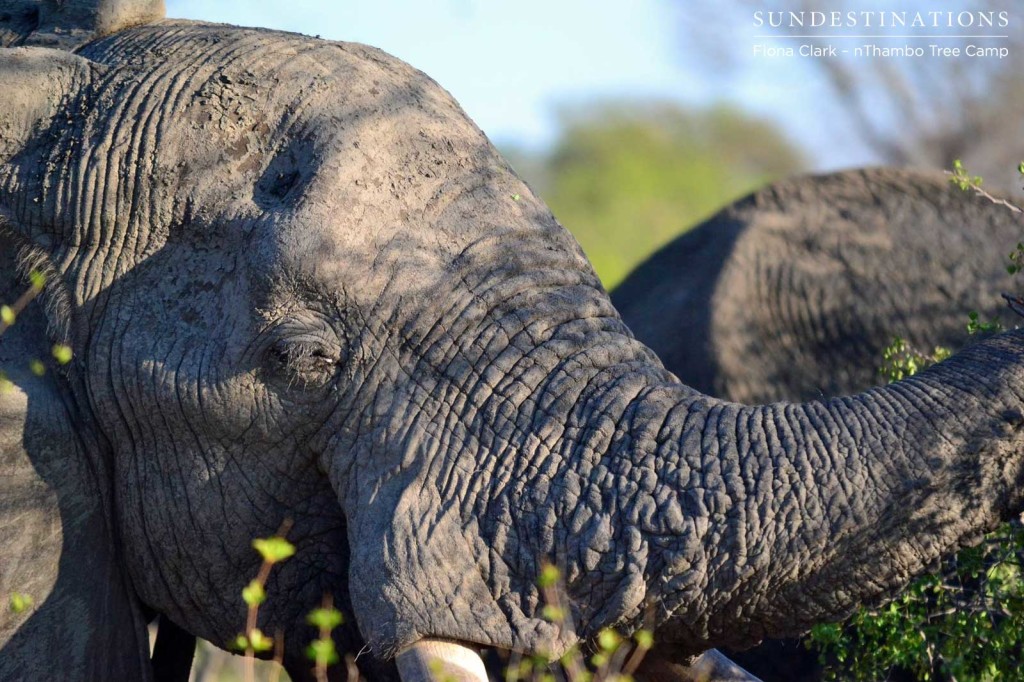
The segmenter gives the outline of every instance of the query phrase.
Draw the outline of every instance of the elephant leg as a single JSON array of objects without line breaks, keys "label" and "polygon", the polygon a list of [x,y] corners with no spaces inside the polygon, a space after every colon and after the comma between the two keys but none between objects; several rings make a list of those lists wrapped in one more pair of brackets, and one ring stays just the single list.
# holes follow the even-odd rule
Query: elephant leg
[{"label": "elephant leg", "polygon": [[155,682],[188,682],[196,646],[196,640],[195,636],[182,629],[166,618],[161,616],[158,628],[152,658],[152,664]]},{"label": "elephant leg", "polygon": [[667,651],[653,651],[646,656],[637,671],[636,678],[648,682],[760,682],[759,679],[736,664],[715,649],[711,649],[695,657],[689,656],[676,659]]}]

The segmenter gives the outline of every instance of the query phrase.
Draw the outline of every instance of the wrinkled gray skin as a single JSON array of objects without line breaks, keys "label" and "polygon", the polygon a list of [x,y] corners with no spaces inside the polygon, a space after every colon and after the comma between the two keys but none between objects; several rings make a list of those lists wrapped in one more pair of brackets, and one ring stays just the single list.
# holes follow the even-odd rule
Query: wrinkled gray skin
[{"label": "wrinkled gray skin", "polygon": [[[958,350],[971,341],[966,326],[968,311],[978,311],[980,321],[1001,320],[1006,327],[1016,324],[999,293],[1014,290],[1013,278],[1005,271],[1006,255],[1021,238],[1021,219],[1007,208],[953,186],[945,173],[919,170],[876,168],[783,180],[757,192],[673,241],[642,264],[612,294],[612,301],[636,337],[658,353],[666,367],[686,383],[704,392],[739,402],[795,401],[855,393],[885,381],[878,370],[884,349],[897,334],[925,352],[939,345]],[[738,661],[766,680],[808,679],[819,676],[816,654],[795,641],[773,642],[736,655]]]},{"label": "wrinkled gray skin", "polygon": [[685,383],[714,396],[745,403],[809,400],[854,393],[885,381],[878,370],[884,350],[897,335],[926,353],[938,345],[958,350],[968,343],[967,313],[978,310],[980,321],[1000,320],[1008,327],[1016,322],[999,294],[1014,290],[1013,278],[1005,271],[1006,256],[1022,236],[1020,217],[1005,207],[954,187],[942,172],[878,168],[783,180],[750,195],[668,244],[632,272],[611,297],[629,328]]},{"label": "wrinkled gray skin", "polygon": [[[301,650],[313,635],[302,618],[328,591],[345,600],[370,648],[383,660],[426,637],[554,654],[609,625],[629,631],[651,618],[679,656],[720,645],[740,646],[840,617],[863,600],[889,596],[928,564],[1012,514],[1020,502],[1024,333],[1002,334],[904,383],[827,403],[746,407],[706,397],[680,384],[626,328],[575,241],[517,177],[447,93],[422,74],[378,50],[274,32],[165,21],[85,42],[74,54],[35,47],[0,51],[0,185],[5,283],[20,269],[45,266],[51,274],[43,302],[0,339],[0,352],[17,388],[0,398],[5,546],[1,589],[35,592],[36,609],[0,622],[0,678],[149,679],[143,622],[153,612],[223,647],[238,633],[246,614],[238,593],[259,567],[249,539],[271,533],[288,517],[298,554],[274,570],[259,618],[264,632],[284,632],[288,671],[300,679],[307,673]],[[544,621],[535,580],[546,557],[562,565],[575,631]],[[39,379],[20,370],[25,351],[41,356],[54,340],[71,344],[76,359]]]}]

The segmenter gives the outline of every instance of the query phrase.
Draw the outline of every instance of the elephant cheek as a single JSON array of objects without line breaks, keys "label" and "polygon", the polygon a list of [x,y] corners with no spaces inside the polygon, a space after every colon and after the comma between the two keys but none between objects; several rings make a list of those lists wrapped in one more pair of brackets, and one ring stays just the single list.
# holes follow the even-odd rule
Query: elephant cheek
[{"label": "elephant cheek", "polygon": [[473,526],[462,522],[455,502],[442,500],[434,488],[416,479],[387,483],[349,515],[350,544],[353,550],[350,568],[350,591],[356,617],[364,636],[378,656],[389,658],[421,639],[438,638],[559,656],[577,641],[574,635],[535,615],[522,612],[518,598],[495,589],[495,576],[498,567],[494,566]]}]

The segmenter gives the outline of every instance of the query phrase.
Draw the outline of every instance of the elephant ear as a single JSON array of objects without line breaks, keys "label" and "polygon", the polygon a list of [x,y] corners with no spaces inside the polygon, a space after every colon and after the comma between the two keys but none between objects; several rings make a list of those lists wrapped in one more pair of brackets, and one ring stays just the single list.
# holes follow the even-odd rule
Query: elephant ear
[{"label": "elephant ear", "polygon": [[80,95],[92,78],[94,65],[82,57],[57,50],[33,47],[0,49],[0,74],[4,89],[4,97],[0,104],[0,164],[6,164],[17,154],[35,142],[40,133],[53,125],[57,116],[67,109],[71,101]]},{"label": "elephant ear", "polygon": [[130,27],[155,22],[165,17],[164,0],[0,0],[0,44],[7,46],[18,45],[37,45],[72,50],[89,41]]},{"label": "elephant ear", "polygon": [[[17,207],[0,205],[0,303],[8,304],[0,330],[0,553],[0,679],[151,679],[145,618],[121,567],[111,511],[110,461],[86,409],[76,398],[74,361],[61,367],[53,358],[52,345],[73,327],[65,319],[71,312],[59,273],[48,271],[43,292],[34,291],[29,272],[47,273],[47,256],[10,217]],[[75,55],[38,48],[0,49],[0,74],[5,84],[5,96],[0,102],[0,174],[8,163],[52,127],[52,121],[88,77],[89,64]],[[20,313],[10,326],[11,311]]]}]

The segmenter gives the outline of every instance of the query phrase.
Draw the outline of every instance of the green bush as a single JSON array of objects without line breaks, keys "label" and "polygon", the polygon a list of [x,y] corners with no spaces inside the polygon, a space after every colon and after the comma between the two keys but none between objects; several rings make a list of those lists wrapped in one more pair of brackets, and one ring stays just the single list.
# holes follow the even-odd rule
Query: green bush
[{"label": "green bush", "polygon": [[[860,608],[846,623],[814,626],[806,641],[807,646],[817,650],[828,679],[867,681],[889,679],[897,669],[920,680],[956,680],[960,682],[1019,678],[1024,652],[1024,582],[1020,573],[1024,556],[1024,528],[1019,520],[1002,525],[976,546],[963,549],[935,573],[915,580],[902,596],[880,608]],[[912,348],[898,337],[884,352],[880,372],[890,381],[899,381],[950,355],[950,351],[941,347],[925,354]],[[971,191],[1002,204],[981,190],[982,179],[971,175],[957,161],[950,180],[964,191]],[[972,311],[966,325],[970,334],[1000,331],[997,324],[982,321]],[[1019,244],[1009,256],[1008,272],[1018,274],[1024,261],[1024,245]],[[1008,209],[1020,212],[1017,207],[1007,204]],[[1024,176],[1024,162],[1019,171]]]}]

